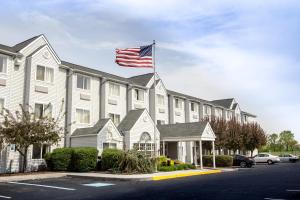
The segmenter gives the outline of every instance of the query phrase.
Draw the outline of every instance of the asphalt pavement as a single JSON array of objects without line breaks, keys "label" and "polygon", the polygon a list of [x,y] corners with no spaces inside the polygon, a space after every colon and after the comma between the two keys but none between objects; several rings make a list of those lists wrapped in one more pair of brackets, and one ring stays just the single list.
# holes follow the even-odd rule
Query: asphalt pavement
[{"label": "asphalt pavement", "polygon": [[0,199],[17,199],[28,200],[41,199],[46,200],[51,199],[96,199],[124,199],[129,200],[140,199],[144,200],[149,199],[153,199],[157,200],[162,199],[182,199],[189,200],[193,199],[206,200],[210,200],[214,199],[223,200],[246,199],[285,200],[300,199],[300,162],[296,163],[281,163],[273,165],[257,165],[253,168],[249,169],[242,169],[238,171],[207,175],[189,177],[158,181],[146,181],[142,182],[126,181],[101,181],[96,179],[84,178],[73,178],[69,177],[39,180],[14,182],[4,183],[0,183]]}]

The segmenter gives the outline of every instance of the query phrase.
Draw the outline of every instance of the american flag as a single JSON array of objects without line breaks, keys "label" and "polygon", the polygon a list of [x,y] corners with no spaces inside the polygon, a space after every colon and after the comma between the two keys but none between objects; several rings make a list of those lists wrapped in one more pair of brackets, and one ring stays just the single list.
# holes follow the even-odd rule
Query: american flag
[{"label": "american flag", "polygon": [[153,68],[152,55],[152,44],[150,45],[133,48],[120,49],[116,49],[116,63],[121,66],[127,67],[142,68]]}]

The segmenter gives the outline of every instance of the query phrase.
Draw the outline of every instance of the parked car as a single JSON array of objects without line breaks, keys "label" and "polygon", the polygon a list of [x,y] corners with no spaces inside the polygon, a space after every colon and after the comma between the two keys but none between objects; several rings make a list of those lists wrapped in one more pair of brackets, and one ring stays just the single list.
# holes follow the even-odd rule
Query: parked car
[{"label": "parked car", "polygon": [[248,167],[251,168],[254,164],[255,166],[255,162],[254,159],[246,157],[247,156],[239,155],[233,155],[233,166],[241,166],[239,167],[244,168]]},{"label": "parked car", "polygon": [[291,154],[281,154],[280,156],[279,154],[280,161],[283,162],[290,162],[294,163],[298,161],[299,159],[299,157]]},{"label": "parked car", "polygon": [[257,154],[257,155],[253,157],[256,163],[266,163],[270,165],[276,163],[280,162],[280,161],[279,157],[268,153],[261,153]]}]

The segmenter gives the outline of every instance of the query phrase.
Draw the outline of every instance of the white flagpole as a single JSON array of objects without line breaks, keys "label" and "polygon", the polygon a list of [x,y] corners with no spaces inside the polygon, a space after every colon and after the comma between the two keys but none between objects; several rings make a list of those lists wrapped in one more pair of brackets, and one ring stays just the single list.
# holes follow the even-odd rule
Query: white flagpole
[{"label": "white flagpole", "polygon": [[[153,53],[152,57],[153,63],[154,79],[154,118],[153,116],[154,120],[154,152],[155,150],[154,155],[155,159],[157,157],[157,153],[158,147],[156,139],[156,74],[155,57],[155,40],[153,40],[153,43],[152,48],[153,52],[151,53]],[[155,161],[155,170],[157,173],[157,165]]]}]

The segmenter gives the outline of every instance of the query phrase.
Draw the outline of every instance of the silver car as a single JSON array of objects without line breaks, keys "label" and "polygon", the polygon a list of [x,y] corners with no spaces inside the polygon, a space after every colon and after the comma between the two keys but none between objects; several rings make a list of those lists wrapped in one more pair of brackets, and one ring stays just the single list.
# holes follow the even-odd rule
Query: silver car
[{"label": "silver car", "polygon": [[279,154],[280,161],[283,162],[290,162],[294,163],[298,161],[299,159],[299,157],[291,154],[281,154],[280,156]]},{"label": "silver car", "polygon": [[261,153],[257,154],[255,157],[254,155],[254,159],[256,163],[266,163],[270,165],[276,163],[280,162],[280,160],[278,156],[275,156],[271,154],[267,153]]}]

